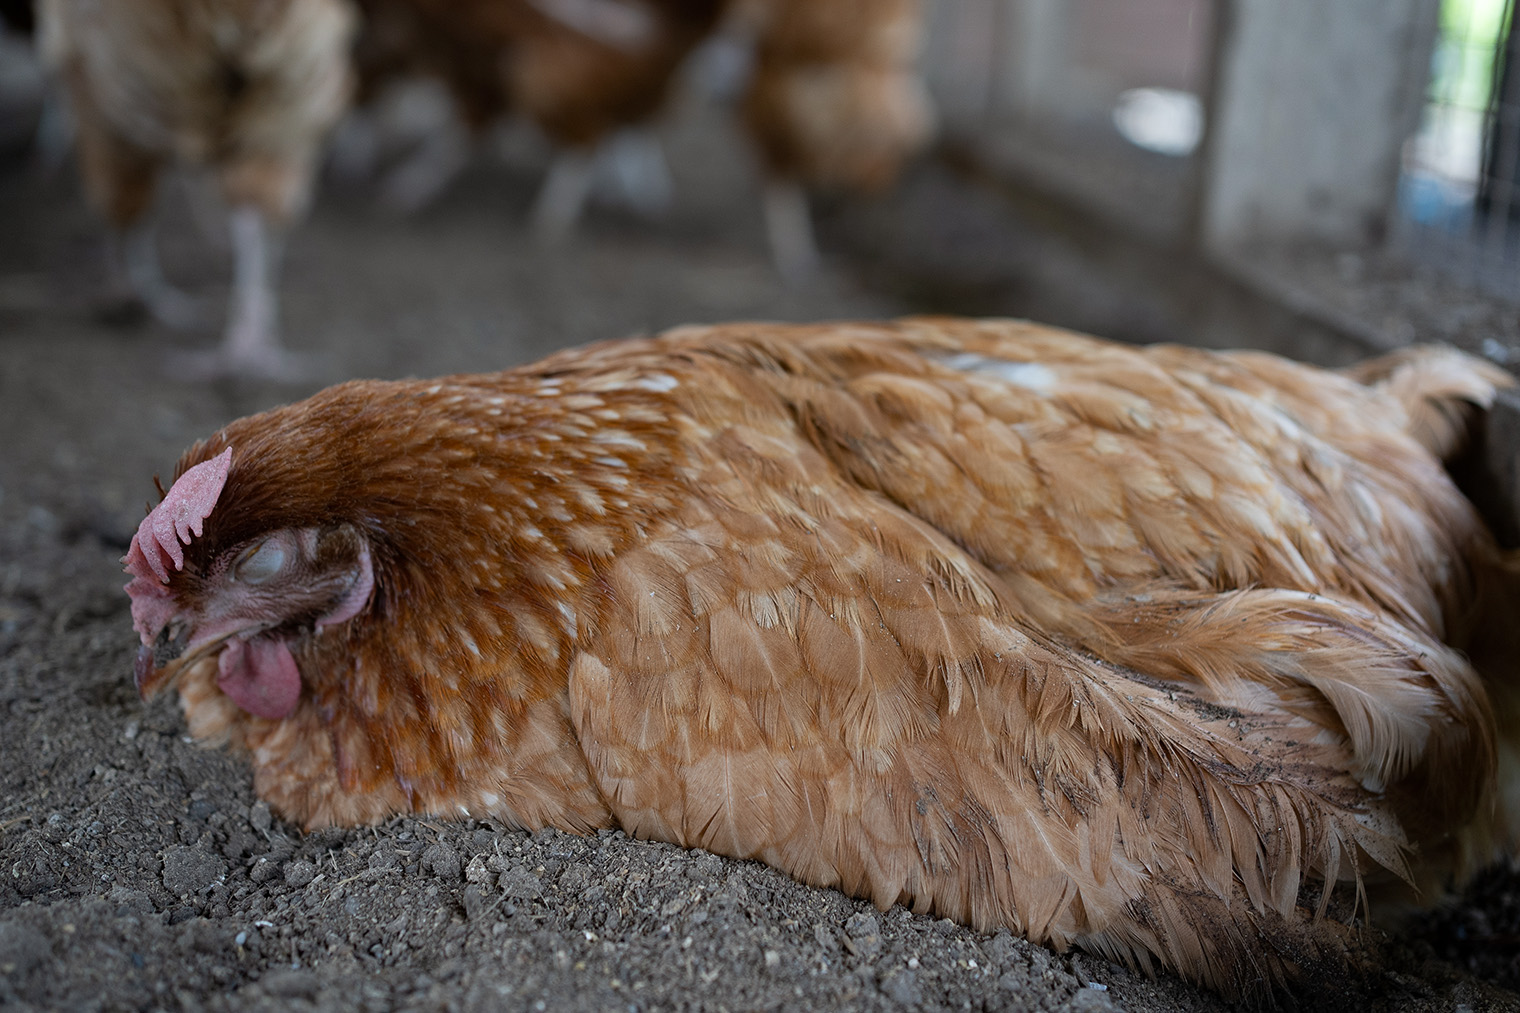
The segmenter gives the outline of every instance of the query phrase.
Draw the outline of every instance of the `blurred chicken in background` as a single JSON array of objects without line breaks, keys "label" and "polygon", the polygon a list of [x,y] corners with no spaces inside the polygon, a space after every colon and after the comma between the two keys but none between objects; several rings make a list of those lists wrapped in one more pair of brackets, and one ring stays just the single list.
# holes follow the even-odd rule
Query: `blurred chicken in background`
[{"label": "blurred chicken in background", "polygon": [[88,0],[41,0],[39,44],[46,61],[64,81],[72,102],[81,171],[90,197],[112,226],[112,283],[170,326],[191,327],[198,319],[194,302],[162,279],[150,217],[160,173],[171,162],[204,167],[215,173],[229,209],[234,279],[224,340],[218,351],[185,359],[180,371],[201,375],[231,373],[287,377],[301,371],[300,361],[279,346],[276,288],[282,233],[307,205],[323,139],[342,113],[352,89],[348,55],[356,19],[346,0],[139,0],[105,3]]},{"label": "blurred chicken in background", "polygon": [[358,84],[353,109],[340,128],[334,147],[334,166],[340,176],[352,179],[368,176],[395,150],[407,154],[381,181],[381,202],[393,210],[410,213],[425,207],[436,198],[469,161],[475,142],[497,124],[509,109],[501,41],[469,30],[465,20],[434,15],[429,7],[414,0],[358,0],[364,23],[353,52]]},{"label": "blurred chicken in background", "polygon": [[678,69],[697,45],[716,28],[727,0],[643,0],[642,4],[601,0],[528,0],[530,31],[513,50],[509,66],[512,98],[560,149],[533,210],[534,228],[541,237],[559,239],[573,229],[591,189],[596,149],[607,141],[633,204],[651,212],[668,200],[669,185],[659,147],[648,135],[627,130],[649,122],[665,104]]},{"label": "blurred chicken in background", "polygon": [[563,239],[573,228],[587,201],[598,156],[608,153],[631,185],[623,187],[636,207],[651,212],[668,200],[669,182],[658,148],[636,131],[662,110],[677,71],[693,48],[714,31],[727,0],[362,0],[367,24],[356,51],[361,101],[378,99],[387,85],[406,75],[429,76],[445,83],[462,123],[445,123],[422,142],[416,155],[390,176],[384,187],[386,202],[405,211],[422,206],[434,197],[469,158],[469,136],[478,137],[512,111],[535,125],[558,151],[532,213],[536,232],[545,240]]},{"label": "blurred chicken in background", "polygon": [[880,192],[892,184],[906,161],[929,142],[935,125],[932,106],[917,66],[923,17],[920,0],[744,0],[741,16],[755,21],[756,62],[743,109],[745,122],[759,150],[767,177],[765,199],[767,229],[777,270],[794,282],[811,274],[818,259],[804,187]]},{"label": "blurred chicken in background", "polygon": [[684,63],[704,41],[727,54],[719,98],[742,96],[742,119],[756,146],[766,175],[766,220],[774,260],[783,276],[796,282],[810,276],[818,260],[804,187],[878,192],[891,184],[905,161],[928,142],[934,116],[916,66],[923,16],[917,0],[364,0],[366,27],[356,52],[362,105],[373,104],[400,78],[422,76],[445,83],[459,119],[445,118],[416,145],[416,154],[392,173],[383,185],[385,203],[404,210],[416,210],[437,195],[470,156],[470,143],[511,111],[533,123],[559,151],[534,206],[533,225],[540,238],[561,240],[573,229],[590,194],[599,161],[605,159],[626,202],[646,214],[661,210],[671,190],[659,145],[645,128],[666,105]]}]

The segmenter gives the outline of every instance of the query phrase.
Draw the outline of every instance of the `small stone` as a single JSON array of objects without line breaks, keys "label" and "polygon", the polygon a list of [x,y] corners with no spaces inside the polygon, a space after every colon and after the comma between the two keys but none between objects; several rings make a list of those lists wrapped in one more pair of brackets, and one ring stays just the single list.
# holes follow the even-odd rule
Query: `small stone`
[{"label": "small stone", "polygon": [[146,892],[119,885],[112,887],[105,900],[115,907],[117,916],[125,916],[132,913],[143,915],[151,914],[154,910],[152,899]]},{"label": "small stone", "polygon": [[52,955],[52,947],[45,935],[15,922],[0,923],[0,973],[8,976],[25,974]]},{"label": "small stone", "polygon": [[213,922],[204,918],[197,917],[186,922],[178,938],[178,943],[181,949],[191,949],[203,953],[218,953],[226,948],[225,933]]},{"label": "small stone", "polygon": [[317,874],[317,868],[315,864],[303,859],[295,859],[286,863],[283,870],[284,878],[287,885],[296,888],[301,888],[310,884],[315,878]]},{"label": "small stone", "polygon": [[164,854],[164,864],[162,876],[163,885],[174,895],[183,897],[198,893],[225,877],[227,868],[224,860],[195,846],[179,845],[167,849]]},{"label": "small stone", "polygon": [[318,978],[312,972],[301,969],[281,969],[268,972],[259,981],[260,988],[272,997],[290,999],[312,999],[316,994],[320,985]]},{"label": "small stone", "polygon": [[494,875],[488,868],[486,855],[478,854],[470,860],[465,869],[464,875],[467,882],[474,884],[488,884],[493,881]]},{"label": "small stone", "polygon": [[233,861],[239,861],[252,852],[260,841],[247,831],[234,829],[228,832],[226,841],[221,848],[222,854],[227,858]]},{"label": "small stone", "polygon": [[267,803],[260,801],[250,807],[248,819],[254,830],[260,833],[266,833],[272,828],[272,815]]},{"label": "small stone", "polygon": [[534,899],[542,896],[542,887],[539,878],[531,873],[520,869],[504,873],[499,879],[499,887],[506,896],[516,899]]},{"label": "small stone", "polygon": [[890,999],[905,1007],[914,1008],[920,1005],[921,991],[915,971],[904,968],[892,968],[882,975],[878,982],[881,992]]},{"label": "small stone", "polygon": [[1059,1008],[1060,1013],[1119,1013],[1121,1008],[1117,1005],[1106,990],[1084,987],[1078,991]]},{"label": "small stone", "polygon": [[274,876],[277,870],[277,864],[264,857],[259,857],[249,871],[249,877],[255,884],[262,884]]},{"label": "small stone", "polygon": [[436,877],[447,882],[456,882],[461,878],[462,868],[460,856],[450,845],[438,843],[427,848],[422,855],[421,866]]},{"label": "small stone", "polygon": [[864,912],[858,912],[851,915],[846,921],[844,927],[846,933],[852,938],[861,938],[880,934],[879,920],[872,914]]},{"label": "small stone", "polygon": [[880,952],[882,945],[879,920],[873,915],[863,912],[857,912],[846,921],[844,943],[850,953],[868,959],[875,957]]},{"label": "small stone", "polygon": [[994,938],[986,944],[986,953],[999,965],[1005,967],[1017,960],[1019,953],[1019,946],[1011,934],[1005,928],[998,931]]},{"label": "small stone", "polygon": [[465,887],[461,899],[465,910],[466,916],[472,920],[479,917],[485,910],[488,903],[485,894],[480,885],[473,883]]},{"label": "small stone", "polygon": [[1027,988],[1029,983],[1027,974],[1016,971],[1007,971],[998,978],[998,988],[1003,991],[1014,992],[1022,992]]}]

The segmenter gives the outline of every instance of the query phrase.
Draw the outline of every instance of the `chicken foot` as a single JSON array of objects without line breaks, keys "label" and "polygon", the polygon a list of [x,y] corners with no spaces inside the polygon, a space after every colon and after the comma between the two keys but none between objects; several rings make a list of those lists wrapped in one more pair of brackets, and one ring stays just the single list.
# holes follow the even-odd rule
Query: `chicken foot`
[{"label": "chicken foot", "polygon": [[450,115],[447,121],[428,133],[408,157],[384,176],[380,189],[382,205],[392,211],[403,214],[415,213],[432,204],[468,165],[474,149],[473,136],[464,124]]},{"label": "chicken foot", "polygon": [[652,219],[664,215],[671,205],[674,187],[669,167],[658,137],[647,129],[627,128],[610,137],[599,150],[599,162],[604,171],[606,187],[604,193],[638,215]]},{"label": "chicken foot", "polygon": [[785,282],[793,287],[803,285],[816,274],[821,258],[815,242],[807,194],[797,181],[772,179],[766,183],[764,194],[764,211],[768,240],[774,266]]},{"label": "chicken foot", "polygon": [[544,245],[559,245],[569,238],[582,214],[594,179],[594,156],[582,151],[566,150],[556,155],[530,214],[531,227],[536,239]]},{"label": "chicken foot", "polygon": [[110,274],[109,289],[126,301],[140,303],[152,318],[175,330],[193,330],[205,321],[205,310],[200,300],[169,284],[164,276],[156,242],[156,230],[151,221],[141,220],[131,226],[113,231],[110,236],[108,253]]},{"label": "chicken foot", "polygon": [[221,347],[211,352],[190,353],[177,357],[174,365],[179,373],[196,378],[237,375],[279,380],[297,380],[308,376],[313,368],[308,358],[283,349],[278,340],[278,292],[275,284],[283,251],[283,237],[271,229],[263,212],[246,205],[233,208],[228,218],[233,252],[233,276],[227,327]]}]

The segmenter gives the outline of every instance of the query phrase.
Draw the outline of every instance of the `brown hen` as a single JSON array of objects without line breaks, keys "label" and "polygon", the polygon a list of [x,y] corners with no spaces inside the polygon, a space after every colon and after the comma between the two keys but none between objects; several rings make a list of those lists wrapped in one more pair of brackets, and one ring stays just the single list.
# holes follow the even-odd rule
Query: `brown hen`
[{"label": "brown hen", "polygon": [[[622,130],[644,125],[662,108],[676,71],[692,49],[713,30],[728,0],[361,0],[369,23],[359,51],[361,76],[369,93],[400,71],[418,72],[444,80],[471,132],[478,134],[511,108],[533,122],[560,151],[534,211],[536,227],[545,238],[562,239],[573,225],[589,192],[594,156],[601,144]],[[426,194],[440,185],[430,180]]]},{"label": "brown hen", "polygon": [[600,826],[772,864],[807,882],[1153,968],[1158,963],[1232,994],[1263,990],[1337,954],[1346,928],[1324,914],[1333,891],[1433,896],[1500,846],[1492,689],[1507,689],[1509,672],[1478,673],[1458,650],[1488,614],[1511,626],[1516,601],[1488,533],[1440,464],[1462,437],[1464,405],[1485,406],[1507,375],[1452,350],[1419,349],[1346,375],[1255,353],[1124,347],[1025,323],[921,319],[889,324],[725,325],[573,350],[507,373],[404,382],[353,382],[230,425],[183,456],[178,481],[141,526],[128,557],[143,693],[177,682],[192,734],[248,750],[259,795],[304,826],[376,822],[400,812],[479,816],[582,833]]}]

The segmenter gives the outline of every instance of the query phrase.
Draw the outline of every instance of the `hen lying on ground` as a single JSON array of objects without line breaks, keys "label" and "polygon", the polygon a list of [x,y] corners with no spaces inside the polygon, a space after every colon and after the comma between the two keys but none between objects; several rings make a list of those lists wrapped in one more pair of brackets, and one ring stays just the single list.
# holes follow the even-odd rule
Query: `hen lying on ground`
[{"label": "hen lying on ground", "polygon": [[725,325],[573,350],[510,372],[427,381],[355,382],[232,424],[182,457],[178,481],[140,527],[127,558],[143,693],[177,682],[192,733],[249,750],[258,794],[306,827],[380,821],[399,811],[480,816],[580,833],[600,826],[771,863],[805,881],[1151,967],[1157,962],[1231,994],[1263,990],[1337,954],[1346,927],[1323,916],[1333,890],[1431,898],[1504,845],[1497,802],[1495,693],[1509,693],[1509,671],[1479,672],[1489,634],[1508,635],[1517,599],[1489,536],[1440,463],[1462,439],[1468,405],[1487,405],[1505,374],[1451,350],[1417,349],[1343,375],[1256,353],[1124,347],[1030,324],[923,319],[876,325]]},{"label": "hen lying on ground", "polygon": [[67,85],[77,129],[81,170],[89,196],[114,227],[113,267],[121,276],[116,283],[141,300],[154,315],[175,326],[192,325],[196,314],[185,296],[165,283],[159,271],[149,219],[160,172],[176,160],[214,171],[229,207],[234,266],[230,308],[223,344],[216,354],[189,359],[185,367],[197,374],[231,372],[285,376],[301,368],[278,344],[277,284],[281,232],[302,212],[309,196],[322,141],[346,106],[350,84],[348,49],[356,18],[346,0],[41,0],[41,49]]}]

